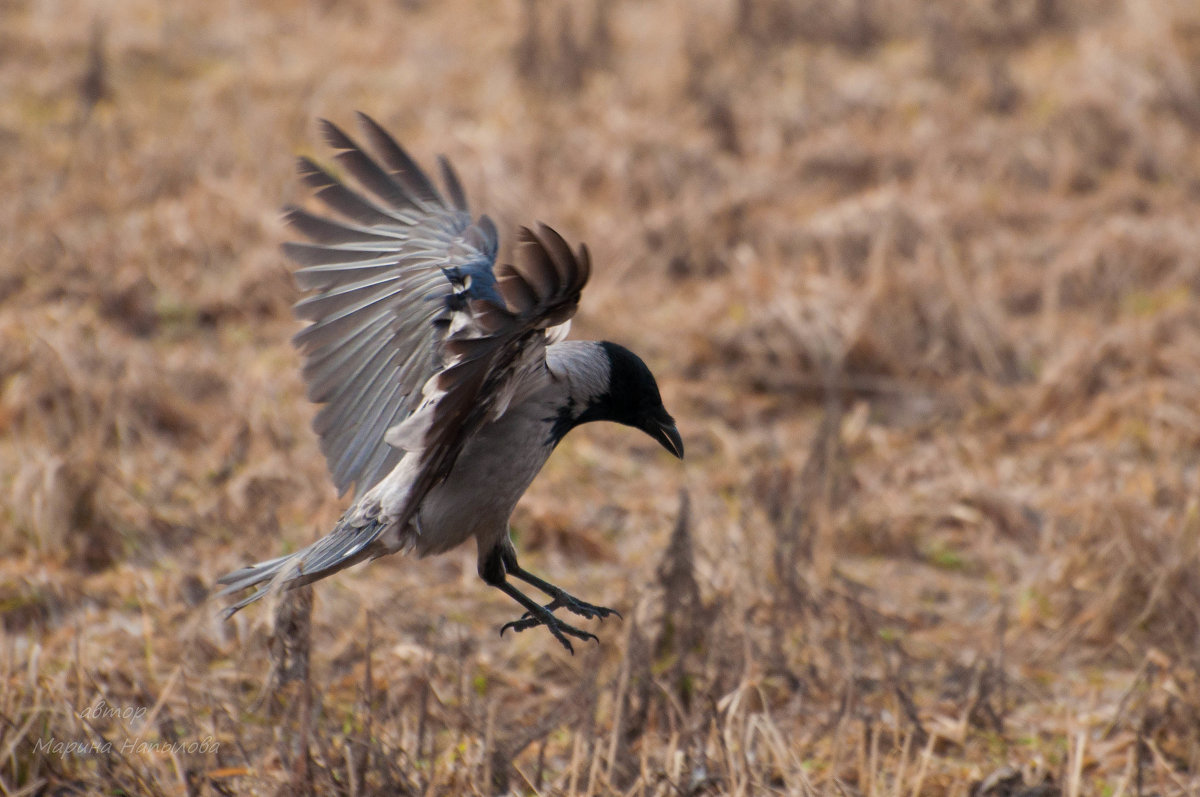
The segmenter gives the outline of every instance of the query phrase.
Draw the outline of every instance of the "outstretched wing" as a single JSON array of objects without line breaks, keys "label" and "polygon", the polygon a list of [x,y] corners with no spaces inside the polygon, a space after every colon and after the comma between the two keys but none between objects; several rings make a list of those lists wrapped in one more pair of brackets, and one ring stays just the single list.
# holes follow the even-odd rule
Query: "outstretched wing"
[{"label": "outstretched wing", "polygon": [[310,399],[323,405],[313,422],[336,487],[343,493],[353,484],[359,497],[388,474],[408,451],[422,450],[410,495],[417,499],[448,471],[465,439],[487,419],[503,412],[514,388],[514,374],[544,362],[545,331],[570,320],[590,271],[586,248],[575,254],[557,233],[543,225],[520,231],[515,265],[493,268],[498,246],[496,227],[486,215],[472,221],[461,185],[446,159],[439,160],[447,197],[442,194],[409,156],[378,124],[363,114],[358,115],[369,148],[363,147],[330,122],[323,122],[324,136],[337,151],[336,161],[359,187],[353,189],[306,157],[300,160],[300,174],[337,219],[289,208],[286,219],[312,242],[285,244],[286,253],[299,265],[295,275],[300,288],[312,294],[296,305],[296,315],[311,322],[294,339],[305,358],[303,372]]},{"label": "outstretched wing", "polygon": [[299,266],[294,275],[300,288],[313,294],[296,304],[296,315],[311,323],[294,338],[305,359],[303,370],[309,399],[323,405],[313,424],[339,494],[354,484],[357,495],[367,491],[394,467],[402,454],[384,442],[385,431],[410,415],[422,399],[421,387],[441,367],[439,349],[451,300],[461,295],[498,301],[492,267],[497,251],[496,228],[485,215],[473,224],[460,183],[446,160],[440,162],[449,202],[400,146],[374,121],[360,113],[361,127],[375,154],[371,155],[331,122],[322,122],[325,137],[337,151],[336,162],[363,190],[355,191],[308,158],[300,158],[299,171],[321,202],[341,219],[318,216],[299,208],[288,208],[286,220],[312,242],[285,244],[285,251]]}]

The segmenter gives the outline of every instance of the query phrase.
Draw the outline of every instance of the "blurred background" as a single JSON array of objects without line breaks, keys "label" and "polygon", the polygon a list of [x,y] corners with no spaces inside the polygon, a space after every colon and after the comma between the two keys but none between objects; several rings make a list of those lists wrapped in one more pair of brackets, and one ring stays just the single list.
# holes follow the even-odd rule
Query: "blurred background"
[{"label": "blurred background", "polygon": [[[0,0],[0,791],[28,794],[384,793],[1002,795],[1200,794],[1200,124],[1200,7],[1189,0],[698,0],[308,1]],[[296,549],[327,531],[345,506],[329,483],[300,379],[281,206],[308,200],[293,171],[299,154],[330,162],[315,121],[323,116],[351,130],[356,109],[374,115],[426,166],[445,153],[459,170],[475,212],[488,212],[509,240],[517,225],[542,220],[593,251],[594,273],[572,333],[632,346],[654,369],[688,446],[682,467],[636,431],[593,424],[565,440],[512,521],[523,564],[583,598],[622,610],[571,657],[543,631],[497,637],[515,606],[476,579],[474,548],[427,560],[390,557],[224,623],[209,592],[220,573]]]}]

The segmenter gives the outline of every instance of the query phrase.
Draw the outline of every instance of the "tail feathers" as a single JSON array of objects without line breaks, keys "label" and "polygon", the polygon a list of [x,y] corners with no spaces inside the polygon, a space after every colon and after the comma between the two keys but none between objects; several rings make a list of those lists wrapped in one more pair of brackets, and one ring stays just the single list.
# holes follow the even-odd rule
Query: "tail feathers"
[{"label": "tail feathers", "polygon": [[266,561],[231,572],[218,579],[218,583],[225,586],[219,594],[223,596],[232,595],[246,589],[257,587],[256,591],[223,610],[227,619],[244,607],[260,599],[276,588],[292,589],[314,582],[364,560],[388,553],[377,541],[388,525],[374,518],[362,526],[352,526],[343,518],[329,534],[298,552]]}]

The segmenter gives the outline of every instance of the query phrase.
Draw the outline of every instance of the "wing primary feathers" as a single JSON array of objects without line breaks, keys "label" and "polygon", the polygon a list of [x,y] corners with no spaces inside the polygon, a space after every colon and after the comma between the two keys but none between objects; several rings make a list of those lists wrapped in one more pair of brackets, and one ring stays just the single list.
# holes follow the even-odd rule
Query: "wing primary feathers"
[{"label": "wing primary feathers", "polygon": [[438,162],[444,184],[454,206],[459,211],[466,212],[468,208],[466,197],[460,181],[455,171],[447,158],[439,154]]},{"label": "wing primary feathers", "polygon": [[386,166],[390,169],[393,175],[419,203],[429,203],[444,206],[444,200],[428,178],[416,163],[388,133],[370,117],[359,111],[358,117],[361,128]]},{"label": "wing primary feathers", "polygon": [[537,232],[521,227],[516,254],[517,265],[504,263],[496,267],[497,284],[508,310],[524,318],[540,318],[539,329],[555,326],[569,319],[574,312],[581,291],[590,277],[590,257],[587,248],[582,246],[576,255],[558,233],[544,224],[539,224]]},{"label": "wing primary feathers", "polygon": [[576,259],[565,240],[554,230],[543,223],[538,222],[533,233],[539,245],[548,256],[554,267],[559,279],[559,284],[570,284],[574,279],[578,267]]},{"label": "wing primary feathers", "polygon": [[315,215],[295,206],[285,207],[284,221],[311,241],[324,245],[363,244],[369,242],[387,243],[394,247],[397,240],[395,236],[375,234],[366,228],[347,226]]},{"label": "wing primary feathers", "polygon": [[318,120],[323,136],[330,147],[340,151],[357,149],[357,145],[335,124],[329,120],[323,118]]},{"label": "wing primary feathers", "polygon": [[473,229],[477,229],[482,236],[485,243],[486,249],[483,250],[489,255],[489,259],[494,260],[498,250],[498,231],[493,221],[487,214],[481,215]]},{"label": "wing primary feathers", "polygon": [[368,267],[372,265],[394,265],[396,260],[394,252],[377,248],[364,248],[372,244],[366,243],[363,248],[352,248],[348,246],[331,247],[320,244],[301,242],[284,242],[283,249],[287,257],[302,267],[357,264],[361,267]]},{"label": "wing primary feathers", "polygon": [[585,243],[580,243],[577,255],[577,259],[579,266],[579,271],[578,275],[581,290],[590,278],[591,265],[590,256],[590,252]]},{"label": "wing primary feathers", "polygon": [[[400,279],[393,271],[374,276],[374,278],[353,283],[348,283],[310,296],[300,301],[294,306],[293,311],[298,318],[319,323],[325,323],[351,316],[373,305],[384,304],[395,298],[396,291],[386,287]],[[363,320],[363,316],[358,316],[359,320]]]},{"label": "wing primary feathers", "polygon": [[387,229],[397,227],[401,219],[388,213],[350,190],[308,157],[300,157],[298,170],[303,180],[315,190],[315,196],[333,210],[346,218],[363,225]]},{"label": "wing primary feathers", "polygon": [[544,300],[557,293],[561,285],[560,276],[545,248],[530,228],[521,227],[516,253],[515,270],[534,288],[540,300]]},{"label": "wing primary feathers", "polygon": [[333,123],[327,120],[321,120],[322,129],[329,145],[338,151],[334,157],[366,189],[395,209],[410,208],[418,208],[417,204],[401,184],[390,175],[348,135]]}]

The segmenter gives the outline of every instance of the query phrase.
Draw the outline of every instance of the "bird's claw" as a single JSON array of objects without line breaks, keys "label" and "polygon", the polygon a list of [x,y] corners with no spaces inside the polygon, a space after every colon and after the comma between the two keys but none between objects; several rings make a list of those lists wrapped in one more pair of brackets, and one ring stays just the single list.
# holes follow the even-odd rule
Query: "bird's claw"
[{"label": "bird's claw", "polygon": [[[598,619],[602,622],[607,616],[614,615],[619,619],[623,619],[622,615],[615,609],[591,604],[567,596],[567,600],[561,602],[557,608],[564,608],[573,613],[589,619]],[[550,604],[552,605],[560,602],[558,598]]]},{"label": "bird's claw", "polygon": [[520,577],[528,581],[548,595],[552,600],[544,605],[539,605],[518,592],[514,595],[512,589],[505,589],[527,609],[519,619],[504,624],[498,632],[502,635],[510,628],[518,632],[543,624],[569,652],[574,653],[573,647],[567,637],[572,636],[578,639],[599,642],[598,636],[581,630],[559,619],[554,612],[561,608],[586,619],[603,619],[611,615],[621,617],[620,613],[613,609],[584,602],[574,597],[557,587],[520,570]]},{"label": "bird's claw", "polygon": [[[562,596],[557,596],[549,603],[544,606],[547,611],[552,613],[558,609],[563,608],[586,619],[598,619],[602,622],[607,616],[614,615],[619,619],[624,619],[620,612],[612,608],[595,605],[582,601],[564,593]],[[522,616],[522,620],[531,618],[532,614],[527,611]]]},{"label": "bird's claw", "polygon": [[566,635],[572,636],[585,641],[590,640],[600,642],[595,635],[558,620],[549,610],[543,617],[534,617],[528,612],[521,618],[504,624],[499,631],[501,636],[510,628],[516,632],[520,632],[543,624],[561,644],[573,655],[574,651],[572,646]]}]

